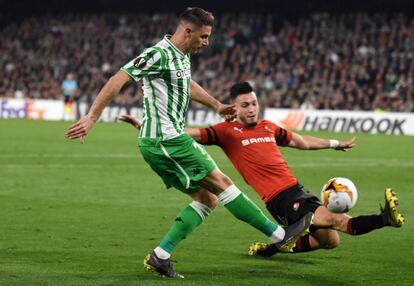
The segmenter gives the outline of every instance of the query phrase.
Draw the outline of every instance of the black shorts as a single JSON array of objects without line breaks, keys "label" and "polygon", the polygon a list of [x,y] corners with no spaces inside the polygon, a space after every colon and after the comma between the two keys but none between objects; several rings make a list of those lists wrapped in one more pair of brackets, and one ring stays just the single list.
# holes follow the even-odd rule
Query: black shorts
[{"label": "black shorts", "polygon": [[321,203],[318,197],[317,197],[301,185],[297,183],[297,185],[283,191],[269,201],[266,205],[267,209],[270,213],[277,221],[280,225],[287,226],[296,222],[305,215],[310,212],[314,213],[319,206],[321,206]]}]

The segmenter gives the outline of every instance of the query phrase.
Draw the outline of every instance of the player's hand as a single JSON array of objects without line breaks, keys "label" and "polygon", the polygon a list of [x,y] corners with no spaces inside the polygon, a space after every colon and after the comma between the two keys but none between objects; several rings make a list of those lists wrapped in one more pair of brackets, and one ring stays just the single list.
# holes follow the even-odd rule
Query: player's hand
[{"label": "player's hand", "polygon": [[141,127],[141,123],[138,118],[135,117],[130,115],[121,115],[118,119],[121,121],[128,123],[129,123],[137,129],[139,130]]},{"label": "player's hand", "polygon": [[347,151],[347,149],[350,149],[357,145],[356,144],[355,141],[356,141],[356,137],[355,136],[351,139],[346,141],[339,141],[339,145],[335,148],[336,150]]},{"label": "player's hand", "polygon": [[92,117],[87,116],[83,117],[77,122],[70,126],[69,127],[65,133],[65,137],[69,139],[73,139],[80,138],[80,143],[83,144],[84,142],[84,138],[92,127],[95,122],[96,121],[91,118]]},{"label": "player's hand", "polygon": [[227,121],[231,121],[235,119],[236,117],[236,109],[234,104],[228,105],[230,104],[221,104],[221,102],[219,106],[217,109],[217,113]]}]

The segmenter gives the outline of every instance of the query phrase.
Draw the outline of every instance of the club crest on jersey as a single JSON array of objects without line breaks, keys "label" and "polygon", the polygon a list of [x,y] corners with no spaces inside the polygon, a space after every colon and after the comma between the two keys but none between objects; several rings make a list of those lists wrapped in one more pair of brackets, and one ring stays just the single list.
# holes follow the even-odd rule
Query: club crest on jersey
[{"label": "club crest on jersey", "polygon": [[264,127],[265,132],[266,131],[272,133],[272,131],[266,124]]},{"label": "club crest on jersey", "polygon": [[300,206],[300,202],[299,201],[295,201],[297,202],[294,202],[292,207],[294,211],[298,211],[298,210]]},{"label": "club crest on jersey", "polygon": [[243,133],[243,128],[241,128],[233,127],[234,130],[239,132],[242,133]]}]

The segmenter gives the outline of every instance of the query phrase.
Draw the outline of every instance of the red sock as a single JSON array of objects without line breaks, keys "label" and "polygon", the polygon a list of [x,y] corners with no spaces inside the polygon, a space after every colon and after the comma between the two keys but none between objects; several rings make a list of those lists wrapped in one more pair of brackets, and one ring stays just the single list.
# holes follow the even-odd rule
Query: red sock
[{"label": "red sock", "polygon": [[385,226],[383,219],[381,215],[370,215],[368,216],[360,216],[352,218],[348,221],[347,228],[347,233],[348,233],[352,235],[359,235],[364,234],[376,229],[381,228]]},{"label": "red sock", "polygon": [[293,249],[294,253],[305,252],[311,251],[312,250],[310,244],[310,240],[309,242],[310,235],[308,234],[299,239],[296,243],[295,247]]}]

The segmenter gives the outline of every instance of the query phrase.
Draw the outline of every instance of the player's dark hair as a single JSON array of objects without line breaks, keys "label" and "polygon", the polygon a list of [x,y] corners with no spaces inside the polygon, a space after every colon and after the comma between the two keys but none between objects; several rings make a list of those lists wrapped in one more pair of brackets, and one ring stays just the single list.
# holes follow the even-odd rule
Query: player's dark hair
[{"label": "player's dark hair", "polygon": [[186,21],[191,23],[197,27],[198,28],[202,27],[203,25],[206,26],[210,26],[212,27],[214,23],[214,17],[212,13],[201,8],[197,7],[188,7],[179,17],[180,22],[181,21]]},{"label": "player's dark hair", "polygon": [[232,100],[234,100],[236,99],[238,95],[243,94],[249,93],[253,91],[253,89],[251,85],[247,82],[241,82],[234,84],[230,89],[230,95]]}]

